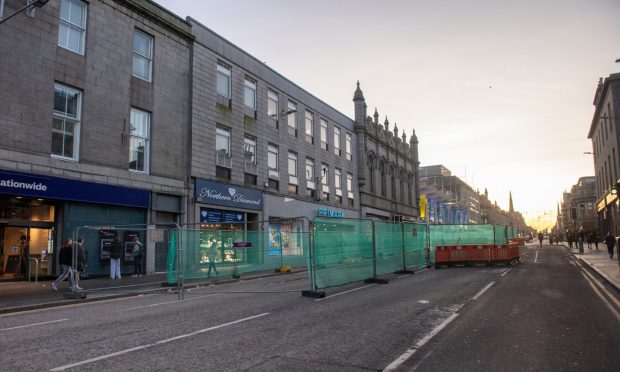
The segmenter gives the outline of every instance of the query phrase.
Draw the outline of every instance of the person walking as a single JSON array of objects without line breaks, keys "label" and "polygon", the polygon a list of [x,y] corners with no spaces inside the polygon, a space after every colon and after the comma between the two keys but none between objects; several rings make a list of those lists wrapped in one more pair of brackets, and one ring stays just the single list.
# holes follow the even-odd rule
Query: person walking
[{"label": "person walking", "polygon": [[569,245],[569,250],[571,250],[572,252],[573,246],[573,240],[574,240],[572,231],[568,230],[567,233],[567,241]]},{"label": "person walking", "polygon": [[596,231],[593,232],[593,237],[595,248],[598,252],[599,236],[597,231]]},{"label": "person walking", "polygon": [[542,232],[539,232],[538,234],[538,238],[541,248],[543,244],[543,237],[544,237]]},{"label": "person walking", "polygon": [[590,232],[587,237],[587,241],[588,249],[592,250],[592,244],[594,241],[594,232]]},{"label": "person walking", "polygon": [[86,262],[85,254],[83,248],[84,240],[80,236],[77,241],[77,245],[76,249],[77,255],[76,269],[73,273],[74,279],[74,285],[76,290],[81,290],[84,288],[79,287],[80,276],[80,272],[82,272],[85,270]]},{"label": "person walking", "polygon": [[70,285],[73,289],[75,285],[72,267],[73,245],[72,239],[66,239],[64,244],[59,251],[58,258],[62,271],[61,273],[51,285],[53,290],[57,291],[60,284],[69,276]]},{"label": "person walking", "polygon": [[217,251],[217,243],[215,238],[212,239],[207,255],[208,257],[209,265],[208,269],[207,276],[210,276],[212,268],[214,271],[216,276],[218,275],[215,263],[216,259]]},{"label": "person walking", "polygon": [[118,236],[116,236],[113,241],[111,245],[110,260],[110,278],[113,279],[117,278],[121,280],[121,258],[123,254],[123,245],[120,240]]},{"label": "person walking", "polygon": [[143,256],[144,250],[143,244],[139,241],[139,237],[137,235],[133,240],[133,247],[132,252],[134,260],[134,276],[140,277],[140,276],[145,274],[143,267]]},{"label": "person walking", "polygon": [[616,243],[616,239],[615,238],[611,233],[611,231],[610,230],[604,238],[604,241],[607,246],[610,259],[613,258],[614,248]]}]

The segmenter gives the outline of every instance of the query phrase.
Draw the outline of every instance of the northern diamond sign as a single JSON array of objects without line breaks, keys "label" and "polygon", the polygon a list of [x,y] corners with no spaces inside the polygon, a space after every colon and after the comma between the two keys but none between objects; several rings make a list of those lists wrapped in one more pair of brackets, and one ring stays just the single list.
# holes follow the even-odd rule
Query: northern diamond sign
[{"label": "northern diamond sign", "polygon": [[256,210],[262,210],[263,206],[263,195],[261,191],[249,188],[239,187],[233,185],[200,179],[196,179],[196,197],[199,202],[209,204]]}]

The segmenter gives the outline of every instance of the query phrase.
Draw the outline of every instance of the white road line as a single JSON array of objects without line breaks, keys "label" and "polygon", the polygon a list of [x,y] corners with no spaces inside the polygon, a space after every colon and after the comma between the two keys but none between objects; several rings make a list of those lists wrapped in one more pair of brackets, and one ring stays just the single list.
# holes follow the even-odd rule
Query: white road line
[{"label": "white road line", "polygon": [[207,294],[209,295],[205,295],[186,299],[180,300],[182,301],[176,300],[151,304],[133,307],[119,310],[119,312],[134,310],[152,307],[170,304],[177,304],[189,301],[191,301],[208,297],[218,295],[216,294]]},{"label": "white road line", "polygon": [[495,284],[495,281],[493,281],[479,291],[472,299],[472,300],[476,300],[486,292],[489,288]]},{"label": "white road line", "polygon": [[[428,268],[424,268],[424,269],[417,271],[413,272],[416,274],[418,274],[429,270]],[[396,278],[400,279],[408,276],[414,275],[412,274],[406,274],[402,275]]]},{"label": "white road line", "polygon": [[37,323],[25,325],[13,327],[0,329],[0,331],[4,331],[17,329],[31,327],[35,326],[48,324],[66,321],[69,319],[60,319],[58,320],[51,321],[45,322]]},{"label": "white road line", "polygon": [[228,326],[240,323],[269,315],[269,312],[260,314],[245,318],[240,319],[230,322],[207,328],[190,333],[166,339],[150,344],[135,347],[89,359],[75,363],[65,365],[51,369],[50,371],[61,371],[106,359],[117,356],[144,349],[163,344],[207,332]]},{"label": "white road line", "polygon": [[536,255],[535,258],[534,263],[538,263],[537,260],[538,262],[538,257],[539,251],[536,251]]},{"label": "white road line", "polygon": [[620,301],[617,300],[614,295],[611,294],[595,277],[586,270],[582,268],[582,273],[585,273],[591,280],[594,284],[607,294],[610,299],[620,308]]},{"label": "white road line", "polygon": [[617,312],[611,304],[596,287],[594,283],[582,272],[582,276],[583,275],[599,298],[602,300],[619,322],[620,322],[620,313]]},{"label": "white road line", "polygon": [[349,293],[356,291],[374,286],[378,285],[376,284],[371,284],[364,286],[360,287],[350,290],[342,292],[337,293],[330,296],[324,297],[326,298],[315,299],[315,301],[321,301],[333,298],[334,297]]},{"label": "white road line", "polygon": [[500,276],[503,277],[509,273],[512,269],[513,268],[509,268],[503,272]]},{"label": "white road line", "polygon": [[396,369],[402,365],[406,361],[420,348],[433,338],[437,334],[455,319],[459,314],[454,312],[451,316],[446,319],[439,325],[423,338],[415,344],[412,348],[408,350],[382,370],[385,371],[392,371]]}]

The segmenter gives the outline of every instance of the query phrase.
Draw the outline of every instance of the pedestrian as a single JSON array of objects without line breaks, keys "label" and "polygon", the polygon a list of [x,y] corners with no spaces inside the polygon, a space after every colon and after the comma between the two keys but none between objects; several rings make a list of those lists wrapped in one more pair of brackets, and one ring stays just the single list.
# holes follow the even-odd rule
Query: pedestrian
[{"label": "pedestrian", "polygon": [[218,275],[215,263],[216,259],[217,251],[217,242],[215,238],[212,239],[207,255],[208,257],[209,265],[208,269],[207,276],[210,276],[212,268],[214,271],[216,276],[217,275]]},{"label": "pedestrian", "polygon": [[543,244],[543,239],[544,237],[542,232],[539,232],[538,234],[538,238],[541,248]]},{"label": "pedestrian", "polygon": [[587,239],[588,249],[592,250],[592,244],[594,241],[594,232],[590,232],[587,237]]},{"label": "pedestrian", "polygon": [[123,245],[120,240],[118,236],[116,236],[113,241],[111,245],[110,258],[110,276],[112,280],[116,278],[121,279],[121,258],[123,254]]},{"label": "pedestrian", "polygon": [[599,237],[598,233],[599,232],[595,231],[593,233],[594,238],[593,238],[595,246],[595,248],[598,252]]},{"label": "pedestrian", "polygon": [[84,241],[82,237],[78,237],[76,250],[77,254],[76,270],[73,272],[74,278],[74,285],[76,290],[83,290],[79,285],[80,277],[80,273],[85,271],[86,264],[86,260],[85,255],[83,248]]},{"label": "pedestrian", "polygon": [[586,233],[583,229],[583,227],[580,227],[578,234],[579,238],[578,245],[580,255],[584,253],[584,243],[586,240]]},{"label": "pedestrian", "polygon": [[604,241],[607,246],[610,259],[613,258],[614,248],[616,243],[616,239],[615,238],[611,233],[611,231],[610,230],[604,238]]},{"label": "pedestrian", "polygon": [[64,244],[59,251],[58,258],[62,271],[61,273],[51,285],[54,290],[57,291],[60,284],[68,277],[69,277],[70,284],[71,288],[74,288],[74,279],[72,267],[73,245],[72,239],[66,239]]},{"label": "pedestrian", "polygon": [[134,276],[141,277],[139,276],[144,275],[143,264],[143,244],[139,241],[139,237],[137,235],[133,240],[133,246],[132,253],[134,260]]},{"label": "pedestrian", "polygon": [[573,248],[573,235],[572,231],[568,230],[567,233],[567,241],[569,245],[569,250],[572,250]]}]

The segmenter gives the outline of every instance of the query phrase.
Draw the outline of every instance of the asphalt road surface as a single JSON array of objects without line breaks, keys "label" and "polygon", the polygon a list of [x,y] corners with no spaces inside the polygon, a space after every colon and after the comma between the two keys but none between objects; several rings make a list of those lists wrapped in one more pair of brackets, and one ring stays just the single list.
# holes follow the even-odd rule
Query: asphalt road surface
[{"label": "asphalt road surface", "polygon": [[617,370],[620,363],[617,348],[620,343],[619,301],[579,266],[565,248],[531,246],[522,249],[524,263],[509,267],[466,267],[422,271],[412,275],[391,276],[388,284],[355,284],[329,289],[325,299],[303,298],[300,293],[309,286],[306,273],[192,289],[181,302],[175,294],[156,294],[0,316],[0,364],[2,370],[109,370],[296,371],[371,371],[384,370],[455,371],[518,371],[528,370],[571,371]]}]

